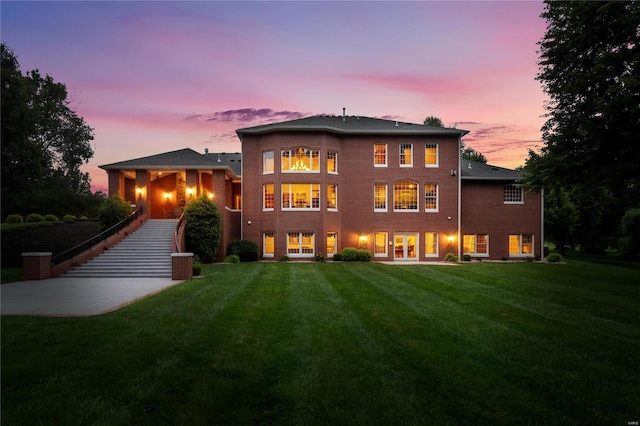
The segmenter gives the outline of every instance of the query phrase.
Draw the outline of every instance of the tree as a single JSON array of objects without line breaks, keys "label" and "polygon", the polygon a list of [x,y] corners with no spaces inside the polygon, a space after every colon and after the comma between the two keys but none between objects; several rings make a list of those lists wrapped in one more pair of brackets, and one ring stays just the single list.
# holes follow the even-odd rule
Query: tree
[{"label": "tree", "polygon": [[444,127],[444,125],[441,119],[435,116],[430,116],[426,117],[424,121],[424,125],[439,127]]},{"label": "tree", "polygon": [[219,212],[215,204],[210,199],[205,196],[201,196],[187,203],[184,210],[184,215],[187,222],[185,233],[186,245],[188,250],[192,252],[197,256],[205,263],[209,263],[215,259],[221,239],[221,227],[222,220]]},{"label": "tree", "polygon": [[616,226],[625,210],[640,203],[640,147],[637,130],[640,126],[640,109],[638,105],[640,92],[640,2],[565,2],[545,1],[545,9],[542,16],[547,22],[547,30],[540,44],[539,72],[537,76],[550,100],[547,104],[547,120],[542,128],[544,145],[538,154],[531,153],[524,171],[530,182],[536,181],[539,187],[556,188],[559,184],[575,204],[579,218],[575,237],[588,246],[601,245],[616,233]]},{"label": "tree", "polygon": [[82,173],[79,167],[94,155],[90,143],[93,138],[93,130],[70,107],[66,85],[55,82],[51,76],[42,77],[37,69],[22,75],[17,58],[3,42],[1,46],[1,126],[2,130],[1,139],[2,150],[1,165],[2,193],[2,217],[9,213],[28,213],[51,209],[65,202],[78,205],[77,195],[90,195],[90,181],[88,173]]},{"label": "tree", "polygon": [[482,154],[474,149],[470,147],[466,147],[466,146],[463,140],[461,143],[461,157],[466,160],[483,163],[487,164],[487,158]]}]

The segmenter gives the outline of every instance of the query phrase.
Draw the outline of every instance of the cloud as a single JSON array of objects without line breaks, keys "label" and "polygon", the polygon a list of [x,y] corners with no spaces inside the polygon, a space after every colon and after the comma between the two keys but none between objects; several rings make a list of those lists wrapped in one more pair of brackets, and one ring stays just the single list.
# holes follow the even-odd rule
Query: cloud
[{"label": "cloud", "polygon": [[256,108],[243,108],[241,109],[236,109],[216,112],[208,114],[191,114],[183,116],[185,120],[203,120],[209,122],[234,123],[246,124],[249,123],[268,123],[299,119],[309,115],[305,113],[296,111],[276,111],[270,108],[254,109]]},{"label": "cloud", "polygon": [[400,90],[428,95],[443,95],[450,96],[454,94],[461,94],[468,93],[469,89],[468,85],[462,79],[455,76],[444,76],[417,74],[398,74],[378,73],[373,72],[367,73],[341,74],[341,78],[359,81],[374,86],[381,86],[396,90]]}]

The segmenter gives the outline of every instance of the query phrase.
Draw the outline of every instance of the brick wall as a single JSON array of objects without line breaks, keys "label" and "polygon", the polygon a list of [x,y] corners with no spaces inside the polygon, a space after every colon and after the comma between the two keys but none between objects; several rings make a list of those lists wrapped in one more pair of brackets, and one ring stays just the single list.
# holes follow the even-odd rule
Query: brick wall
[{"label": "brick wall", "polygon": [[87,240],[99,233],[99,224],[97,221],[89,220],[87,221],[63,222],[45,224],[36,228],[29,228],[7,232],[2,232],[2,267],[22,267],[22,258],[21,254],[25,252],[51,252],[54,256]]}]

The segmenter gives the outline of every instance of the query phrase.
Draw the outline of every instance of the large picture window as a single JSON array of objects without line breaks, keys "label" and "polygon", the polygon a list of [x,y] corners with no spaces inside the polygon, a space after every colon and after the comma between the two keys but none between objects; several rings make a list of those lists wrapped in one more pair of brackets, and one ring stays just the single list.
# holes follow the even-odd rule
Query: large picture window
[{"label": "large picture window", "polygon": [[316,210],[320,208],[320,184],[300,184],[284,183],[281,185],[282,195],[282,210],[316,209]]},{"label": "large picture window", "polygon": [[374,239],[374,257],[388,257],[388,234],[385,232],[379,232],[375,234]]},{"label": "large picture window", "polygon": [[425,184],[425,212],[438,212],[438,184]]},{"label": "large picture window", "polygon": [[509,256],[529,256],[533,255],[533,235],[529,234],[513,234],[509,236]]},{"label": "large picture window", "polygon": [[413,163],[413,149],[412,144],[400,144],[399,148],[400,150],[399,154],[400,162],[400,167],[412,167]]},{"label": "large picture window", "polygon": [[275,249],[274,244],[275,240],[274,237],[274,233],[263,233],[263,257],[267,257],[271,258],[274,257]]},{"label": "large picture window", "polygon": [[428,232],[425,235],[425,257],[438,257],[438,233]]},{"label": "large picture window", "polygon": [[374,184],[374,212],[387,212],[387,184]]},{"label": "large picture window", "polygon": [[387,144],[374,144],[374,167],[387,167]]},{"label": "large picture window", "polygon": [[488,248],[488,234],[468,234],[463,236],[463,254],[473,254],[483,256],[488,256],[489,253]]},{"label": "large picture window", "polygon": [[300,148],[293,150],[281,150],[281,172],[314,173],[318,173],[320,169],[319,151],[305,148]]},{"label": "large picture window", "polygon": [[263,210],[270,211],[274,209],[275,203],[274,184],[263,184]]},{"label": "large picture window", "polygon": [[313,233],[287,233],[287,254],[291,257],[313,257],[315,250],[315,237]]},{"label": "large picture window", "polygon": [[338,173],[337,164],[337,152],[332,151],[328,151],[327,156],[327,172],[331,174],[336,174]]},{"label": "large picture window", "polygon": [[336,185],[331,184],[327,185],[327,209],[330,210],[337,210],[337,185]]},{"label": "large picture window", "polygon": [[425,167],[438,167],[438,144],[425,144]]},{"label": "large picture window", "polygon": [[394,184],[394,211],[418,211],[418,184],[410,181],[402,181]]},{"label": "large picture window", "polygon": [[267,152],[263,152],[263,174],[270,174],[274,173],[274,152],[272,151],[265,151]]},{"label": "large picture window", "polygon": [[503,196],[503,200],[505,204],[524,204],[523,193],[523,187],[513,184],[509,184],[504,186]]}]

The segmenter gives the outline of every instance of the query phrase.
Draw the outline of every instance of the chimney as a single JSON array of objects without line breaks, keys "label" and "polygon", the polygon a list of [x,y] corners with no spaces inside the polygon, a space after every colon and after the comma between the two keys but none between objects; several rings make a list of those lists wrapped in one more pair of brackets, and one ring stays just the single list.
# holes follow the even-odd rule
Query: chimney
[{"label": "chimney", "polygon": [[342,121],[346,121],[346,108],[343,107],[343,116]]}]

